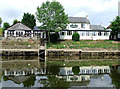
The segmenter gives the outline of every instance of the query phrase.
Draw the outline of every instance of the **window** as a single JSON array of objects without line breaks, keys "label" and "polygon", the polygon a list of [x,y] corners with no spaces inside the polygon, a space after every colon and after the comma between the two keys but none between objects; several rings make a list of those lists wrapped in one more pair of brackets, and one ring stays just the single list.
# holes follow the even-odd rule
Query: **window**
[{"label": "window", "polygon": [[104,32],[104,36],[108,36],[108,32]]},{"label": "window", "polygon": [[72,31],[67,31],[67,35],[72,35]]},{"label": "window", "polygon": [[61,32],[61,35],[64,36],[65,34],[65,32]]},{"label": "window", "polygon": [[98,32],[98,36],[101,36],[101,32]]},{"label": "window", "polygon": [[85,28],[85,23],[81,23],[81,28]]},{"label": "window", "polygon": [[23,32],[21,32],[21,35],[23,35]]},{"label": "window", "polygon": [[95,32],[92,32],[92,36],[95,36]]},{"label": "window", "polygon": [[86,35],[84,34],[86,33],[82,32],[82,36]]},{"label": "window", "polygon": [[89,32],[86,32],[86,35],[89,36],[90,35]]}]

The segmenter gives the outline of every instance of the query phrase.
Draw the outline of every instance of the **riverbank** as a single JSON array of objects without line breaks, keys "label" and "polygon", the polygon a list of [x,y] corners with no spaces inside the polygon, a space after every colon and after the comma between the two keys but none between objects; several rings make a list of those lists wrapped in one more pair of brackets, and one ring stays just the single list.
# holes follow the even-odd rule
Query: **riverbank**
[{"label": "riverbank", "polygon": [[[119,50],[120,45],[119,41],[107,40],[86,40],[74,41],[70,40],[66,40],[64,41],[60,41],[57,43],[47,43],[47,48],[45,49],[79,49],[83,51],[115,51]],[[38,49],[39,47],[40,42],[39,39],[2,39],[1,43],[2,47],[2,49]]]},{"label": "riverbank", "polygon": [[[47,43],[47,49],[43,48],[45,49],[40,49],[39,44],[39,40],[31,39],[26,39],[22,41],[20,41],[19,39],[13,40],[7,39],[5,40],[6,39],[2,40],[2,48],[0,50],[1,51],[3,56],[37,56],[42,53],[43,55],[52,56],[72,56],[76,55],[80,57],[80,59],[84,59],[82,58],[87,57],[91,59],[95,59],[93,58],[97,56],[101,57],[102,57],[102,59],[106,58],[108,59],[110,58],[105,56],[110,56],[112,57],[109,59],[118,59],[116,58],[117,57],[113,58],[113,56],[120,56],[118,55],[119,53],[119,43],[118,41],[106,40],[103,41],[99,40],[95,41],[91,40],[81,40],[76,42],[74,41],[61,41],[58,43]],[[99,59],[98,57],[96,58]],[[43,52],[44,50],[44,54]]]},{"label": "riverbank", "polygon": [[114,51],[119,49],[119,45],[120,45],[118,41],[106,40],[95,40],[97,41],[93,40],[85,40],[75,41],[70,40],[66,41],[61,41],[57,43],[47,43],[47,49],[81,49],[83,51]]}]

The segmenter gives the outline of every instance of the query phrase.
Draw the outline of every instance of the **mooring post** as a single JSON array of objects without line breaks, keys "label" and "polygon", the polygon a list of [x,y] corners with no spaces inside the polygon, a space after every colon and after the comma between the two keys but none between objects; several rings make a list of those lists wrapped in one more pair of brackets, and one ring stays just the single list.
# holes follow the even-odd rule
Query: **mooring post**
[{"label": "mooring post", "polygon": [[81,61],[81,51],[79,51],[79,58]]}]

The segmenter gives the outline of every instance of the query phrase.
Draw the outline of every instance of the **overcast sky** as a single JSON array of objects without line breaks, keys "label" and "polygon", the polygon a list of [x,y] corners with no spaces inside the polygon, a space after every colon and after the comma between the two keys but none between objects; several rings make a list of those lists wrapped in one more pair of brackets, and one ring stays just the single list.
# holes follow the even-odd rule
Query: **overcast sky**
[{"label": "overcast sky", "polygon": [[[59,2],[60,2],[63,6],[65,10],[66,14],[68,14],[68,16],[77,17],[86,17],[87,14],[89,17],[90,23],[93,25],[98,25],[102,22],[105,27],[109,25],[111,20],[112,22],[118,14],[118,1],[120,0],[55,0]],[[12,25],[13,20],[16,19],[20,21],[21,21],[24,11],[26,14],[27,12],[31,13],[35,15],[36,9],[39,5],[40,7],[43,1],[44,2],[48,0],[0,0],[0,17],[2,18],[3,22],[7,22],[11,24],[9,25]],[[37,20],[37,25],[39,25],[38,22]],[[51,1],[53,0],[49,0]]]}]

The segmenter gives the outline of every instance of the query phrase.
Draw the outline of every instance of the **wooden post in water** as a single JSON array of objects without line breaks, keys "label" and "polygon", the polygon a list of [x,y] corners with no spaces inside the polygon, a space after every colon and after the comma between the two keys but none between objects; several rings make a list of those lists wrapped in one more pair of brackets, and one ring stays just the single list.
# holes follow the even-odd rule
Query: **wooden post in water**
[{"label": "wooden post in water", "polygon": [[79,60],[81,60],[81,51],[79,51]]}]

